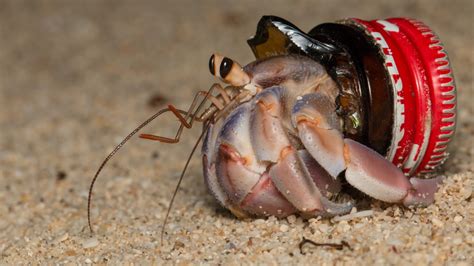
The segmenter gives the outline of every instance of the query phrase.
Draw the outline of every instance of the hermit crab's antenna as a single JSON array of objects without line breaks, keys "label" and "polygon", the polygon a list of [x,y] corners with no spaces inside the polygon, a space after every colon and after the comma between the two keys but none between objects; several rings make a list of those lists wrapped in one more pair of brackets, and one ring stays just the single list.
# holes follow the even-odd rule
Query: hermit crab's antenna
[{"label": "hermit crab's antenna", "polygon": [[[90,212],[92,195],[94,185],[100,173],[109,160],[121,149],[126,142],[140,130],[155,119],[164,113],[171,110],[169,108],[165,108],[160,110],[156,113],[150,117],[137,127],[122,140],[103,161],[95,174],[91,182],[89,190],[87,211],[88,215],[88,223],[91,234],[93,231]],[[184,111],[178,110],[181,112],[185,113]]]},{"label": "hermit crab's antenna", "polygon": [[[169,111],[174,113],[180,120],[181,124],[174,139],[148,134],[141,134],[141,138],[149,139],[167,143],[177,143],[184,127],[190,128],[195,120],[196,121],[202,122],[206,121],[197,116],[210,96],[213,90],[217,87],[212,85],[211,88],[207,91],[197,93],[188,111],[188,112],[178,109],[171,105],[166,108],[160,110],[150,117],[137,127],[122,140],[103,161],[99,167],[92,180],[89,188],[87,212],[88,218],[88,224],[91,234],[93,231],[91,220],[91,207],[93,187],[100,173],[109,160],[116,154],[128,140],[144,127],[163,114]],[[204,98],[203,98],[194,112],[192,112],[198,100],[200,95],[204,95]],[[202,135],[195,146],[197,147],[197,145],[202,137]],[[217,109],[213,110],[210,114],[213,114]],[[185,171],[189,162],[189,160],[184,169]],[[191,118],[189,122],[187,122],[187,118]],[[181,114],[185,115],[184,119]],[[194,154],[195,147],[193,151]],[[183,174],[184,177],[184,170]]]},{"label": "hermit crab's antenna", "polygon": [[208,130],[211,124],[212,123],[208,122],[203,126],[203,131],[200,135],[188,157],[188,158],[182,171],[177,184],[170,202],[168,206],[164,221],[163,221],[161,233],[161,245],[163,245],[164,239],[165,227],[167,223],[171,209],[178,191],[186,171],[192,157],[202,139],[204,135]]}]

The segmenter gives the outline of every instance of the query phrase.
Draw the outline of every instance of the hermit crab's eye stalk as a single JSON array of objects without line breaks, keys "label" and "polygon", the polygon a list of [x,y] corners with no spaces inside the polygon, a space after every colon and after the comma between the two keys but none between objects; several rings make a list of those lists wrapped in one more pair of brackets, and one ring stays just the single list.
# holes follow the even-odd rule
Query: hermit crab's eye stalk
[{"label": "hermit crab's eye stalk", "polygon": [[234,86],[239,87],[244,86],[250,83],[250,79],[249,75],[245,72],[239,64],[233,60],[227,57],[224,57],[218,54],[213,54],[209,61],[209,67],[211,74],[219,78],[225,82]]}]

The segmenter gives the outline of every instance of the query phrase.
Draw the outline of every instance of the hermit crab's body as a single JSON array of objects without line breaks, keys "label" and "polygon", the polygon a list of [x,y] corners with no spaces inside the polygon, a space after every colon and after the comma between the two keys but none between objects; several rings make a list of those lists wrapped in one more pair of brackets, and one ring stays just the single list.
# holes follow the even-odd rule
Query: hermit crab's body
[{"label": "hermit crab's body", "polygon": [[[409,179],[397,168],[374,151],[352,140],[344,138],[341,132],[341,121],[336,112],[336,99],[339,92],[338,86],[329,76],[322,65],[304,56],[292,55],[284,55],[253,62],[238,72],[228,74],[248,77],[239,80],[246,80],[246,84],[237,84],[242,92],[248,86],[255,89],[251,96],[241,101],[238,105],[208,127],[202,150],[204,173],[207,186],[222,206],[226,207],[239,217],[273,215],[282,217],[295,213],[299,213],[305,216],[332,216],[349,212],[352,207],[352,203],[337,203],[330,201],[331,196],[337,194],[341,187],[338,175],[345,171],[345,177],[348,183],[372,197],[388,202],[398,202],[407,205],[418,204],[427,205],[433,201],[439,179],[424,180],[416,178]],[[210,65],[212,73],[226,81],[230,79],[215,71],[215,60],[212,56]]]}]

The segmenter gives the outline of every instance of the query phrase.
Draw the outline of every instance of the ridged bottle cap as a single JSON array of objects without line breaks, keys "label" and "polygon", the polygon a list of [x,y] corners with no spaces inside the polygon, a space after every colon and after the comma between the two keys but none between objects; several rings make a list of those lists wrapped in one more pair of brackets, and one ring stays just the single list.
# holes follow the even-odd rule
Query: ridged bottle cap
[{"label": "ridged bottle cap", "polygon": [[377,44],[385,61],[385,67],[393,87],[394,111],[394,118],[393,135],[387,157],[396,165],[403,169],[406,174],[411,175],[431,172],[445,161],[448,156],[447,147],[453,136],[456,124],[456,90],[451,67],[443,45],[433,31],[426,25],[418,21],[405,18],[389,18],[391,19],[366,21],[358,19],[351,19],[353,23],[363,29]]}]

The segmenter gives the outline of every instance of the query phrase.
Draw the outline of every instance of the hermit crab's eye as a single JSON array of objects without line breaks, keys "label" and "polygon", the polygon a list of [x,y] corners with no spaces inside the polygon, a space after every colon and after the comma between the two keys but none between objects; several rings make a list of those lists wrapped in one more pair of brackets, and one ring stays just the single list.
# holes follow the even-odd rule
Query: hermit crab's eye
[{"label": "hermit crab's eye", "polygon": [[211,74],[219,78],[226,83],[230,84],[237,87],[244,86],[250,83],[250,77],[242,68],[238,63],[231,59],[218,54],[213,54],[209,61],[209,67]]},{"label": "hermit crab's eye", "polygon": [[226,57],[224,57],[220,65],[220,69],[219,70],[221,78],[225,79],[232,69],[233,64],[233,60],[230,59]]},{"label": "hermit crab's eye", "polygon": [[209,69],[211,74],[214,75],[215,75],[215,58],[214,54],[213,54],[210,59],[209,62]]}]

